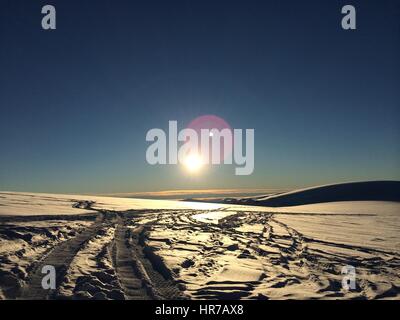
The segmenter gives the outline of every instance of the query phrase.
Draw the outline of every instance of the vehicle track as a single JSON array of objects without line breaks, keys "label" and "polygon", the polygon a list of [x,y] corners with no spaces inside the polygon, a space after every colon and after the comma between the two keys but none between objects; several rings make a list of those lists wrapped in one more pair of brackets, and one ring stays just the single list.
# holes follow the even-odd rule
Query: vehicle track
[{"label": "vehicle track", "polygon": [[[40,299],[38,300],[50,299],[56,294],[58,287],[61,284],[70,264],[77,253],[87,241],[89,241],[104,224],[104,215],[98,217],[95,222],[87,228],[75,236],[75,237],[60,244],[54,248],[34,267],[28,278],[27,284],[22,289],[20,299],[35,300]],[[56,289],[45,290],[42,286],[42,280],[44,276],[42,272],[43,267],[47,265],[54,266],[56,273]]]},{"label": "vehicle track", "polygon": [[118,219],[120,220],[116,228],[114,245],[113,246],[113,261],[116,273],[122,287],[126,299],[131,300],[144,300],[159,299],[158,295],[155,291],[149,280],[148,276],[143,267],[138,260],[134,260],[129,239],[129,230],[124,224],[123,219]]},{"label": "vehicle track", "polygon": [[[116,271],[128,299],[137,299],[138,295],[135,290],[139,290],[142,294],[143,299],[154,299],[158,300],[169,299],[183,299],[185,298],[172,279],[167,276],[156,258],[142,240],[147,229],[151,227],[151,223],[132,225],[132,219],[126,219],[122,216],[120,216],[116,231],[115,244],[115,255]],[[131,284],[134,284],[133,288]]]}]

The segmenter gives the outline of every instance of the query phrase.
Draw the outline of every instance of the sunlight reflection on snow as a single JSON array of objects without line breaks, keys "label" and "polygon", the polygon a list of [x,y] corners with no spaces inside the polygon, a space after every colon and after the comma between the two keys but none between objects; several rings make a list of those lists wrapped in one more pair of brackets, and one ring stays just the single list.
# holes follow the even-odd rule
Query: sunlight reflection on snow
[{"label": "sunlight reflection on snow", "polygon": [[210,212],[193,215],[192,218],[193,218],[198,221],[201,222],[205,223],[218,224],[219,221],[227,216],[228,216],[233,214],[237,212],[227,211],[213,211],[215,212]]}]

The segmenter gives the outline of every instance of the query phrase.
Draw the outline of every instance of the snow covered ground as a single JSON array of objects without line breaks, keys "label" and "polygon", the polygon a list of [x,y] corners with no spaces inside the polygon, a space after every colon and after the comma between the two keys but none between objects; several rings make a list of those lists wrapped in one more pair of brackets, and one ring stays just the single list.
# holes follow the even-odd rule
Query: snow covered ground
[{"label": "snow covered ground", "polygon": [[[156,299],[160,298],[193,299],[303,299],[400,298],[400,203],[385,201],[346,201],[279,207],[245,206],[228,204],[158,200],[129,199],[80,195],[66,195],[0,192],[0,297],[6,299],[24,298],[101,299]],[[41,288],[41,267],[48,264],[55,265],[58,278],[57,289],[48,291]],[[356,267],[356,289],[348,291],[342,288],[342,268],[348,265]]]},{"label": "snow covered ground", "polygon": [[[105,197],[86,195],[70,195],[54,194],[34,193],[0,192],[0,215],[49,215],[58,214],[73,215],[85,213],[96,212],[96,210],[111,210],[118,211],[148,209],[213,209],[226,206],[226,205],[202,203],[194,203],[165,200],[137,199],[123,198]],[[94,202],[91,208],[85,208],[84,204],[75,207],[80,201],[90,201]]]}]

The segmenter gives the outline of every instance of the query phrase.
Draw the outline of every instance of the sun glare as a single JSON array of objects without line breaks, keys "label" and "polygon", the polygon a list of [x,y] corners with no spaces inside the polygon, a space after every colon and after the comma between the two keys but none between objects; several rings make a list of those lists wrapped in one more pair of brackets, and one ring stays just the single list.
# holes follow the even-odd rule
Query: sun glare
[{"label": "sun glare", "polygon": [[193,173],[198,172],[203,165],[202,161],[200,156],[196,154],[192,154],[187,156],[183,163],[186,168],[188,171]]}]

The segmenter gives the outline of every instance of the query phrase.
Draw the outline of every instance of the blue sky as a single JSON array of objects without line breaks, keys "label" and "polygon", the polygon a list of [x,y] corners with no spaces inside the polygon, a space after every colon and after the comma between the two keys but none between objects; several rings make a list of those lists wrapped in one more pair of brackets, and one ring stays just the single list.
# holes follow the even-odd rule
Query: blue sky
[{"label": "blue sky", "polygon": [[[120,1],[14,1],[2,1],[0,13],[0,190],[79,193],[108,193],[205,188],[290,188],[354,180],[399,179],[400,151],[399,145],[400,69],[400,4],[396,1],[350,1],[357,9],[357,31],[341,30],[341,7],[349,3],[342,1]],[[255,170],[251,176],[235,176],[232,166],[209,167],[197,176],[189,175],[178,166],[150,166],[145,162],[146,132],[152,128],[168,128],[168,120],[177,120],[183,127],[193,119],[204,114],[214,114],[225,119],[233,128],[255,128]],[[52,3],[57,9],[57,31],[41,30],[41,6]]]}]

